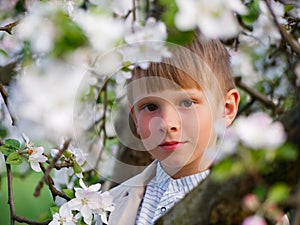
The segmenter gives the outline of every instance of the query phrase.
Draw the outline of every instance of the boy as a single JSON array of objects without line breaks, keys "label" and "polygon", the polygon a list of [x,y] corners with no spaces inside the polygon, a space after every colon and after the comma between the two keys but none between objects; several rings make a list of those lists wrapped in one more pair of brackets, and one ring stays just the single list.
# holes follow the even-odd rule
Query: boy
[{"label": "boy", "polygon": [[133,72],[132,79],[128,82],[127,93],[131,115],[135,123],[137,132],[145,148],[156,160],[141,173],[118,186],[110,191],[114,199],[115,209],[111,214],[109,220],[110,225],[122,224],[131,225],[145,225],[152,224],[190,191],[204,180],[209,173],[209,168],[216,155],[216,140],[215,127],[222,122],[224,126],[229,126],[236,116],[239,100],[239,94],[235,87],[231,75],[229,55],[224,46],[217,40],[207,40],[198,36],[186,47],[171,46],[172,57],[164,59],[162,63],[151,63],[147,70],[136,68]]}]

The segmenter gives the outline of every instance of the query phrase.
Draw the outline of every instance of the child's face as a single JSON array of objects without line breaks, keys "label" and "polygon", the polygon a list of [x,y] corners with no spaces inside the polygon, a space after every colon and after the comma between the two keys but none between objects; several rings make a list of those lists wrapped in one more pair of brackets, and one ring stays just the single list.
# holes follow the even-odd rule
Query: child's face
[{"label": "child's face", "polygon": [[138,134],[139,134],[146,149],[166,167],[182,171],[185,174],[190,174],[199,171],[199,165],[205,150],[210,146],[214,139],[213,130],[213,113],[210,103],[203,92],[195,88],[190,89],[183,89],[177,90],[169,89],[159,92],[147,93],[141,90],[135,92],[133,99],[134,104],[132,113],[136,124]]}]

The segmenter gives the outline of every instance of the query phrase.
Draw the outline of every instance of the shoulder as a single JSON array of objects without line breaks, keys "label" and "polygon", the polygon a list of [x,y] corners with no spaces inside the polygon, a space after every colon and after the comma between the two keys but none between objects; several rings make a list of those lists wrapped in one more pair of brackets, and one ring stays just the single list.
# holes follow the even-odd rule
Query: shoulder
[{"label": "shoulder", "polygon": [[154,161],[148,166],[139,174],[129,179],[115,187],[110,190],[109,189],[110,194],[116,198],[126,195],[132,191],[133,190],[137,190],[141,188],[144,188],[155,175],[155,173],[157,165],[157,161]]}]

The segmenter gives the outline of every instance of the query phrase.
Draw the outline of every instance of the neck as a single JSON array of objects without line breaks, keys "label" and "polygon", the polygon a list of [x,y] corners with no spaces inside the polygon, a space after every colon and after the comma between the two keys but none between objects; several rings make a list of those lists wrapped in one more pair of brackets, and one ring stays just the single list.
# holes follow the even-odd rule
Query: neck
[{"label": "neck", "polygon": [[208,169],[209,168],[202,168],[198,166],[188,165],[183,166],[185,167],[176,168],[172,167],[168,167],[168,166],[161,163],[162,168],[164,169],[166,173],[174,179],[180,179],[180,178],[188,176],[199,173]]}]

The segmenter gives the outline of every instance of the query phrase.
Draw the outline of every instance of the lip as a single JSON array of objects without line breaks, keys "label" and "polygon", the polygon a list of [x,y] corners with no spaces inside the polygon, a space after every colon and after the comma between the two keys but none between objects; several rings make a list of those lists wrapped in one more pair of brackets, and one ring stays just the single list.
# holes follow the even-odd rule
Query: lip
[{"label": "lip", "polygon": [[163,142],[163,143],[159,145],[159,147],[165,150],[172,151],[176,150],[177,149],[186,143],[187,142],[173,141],[166,141],[168,142]]}]

